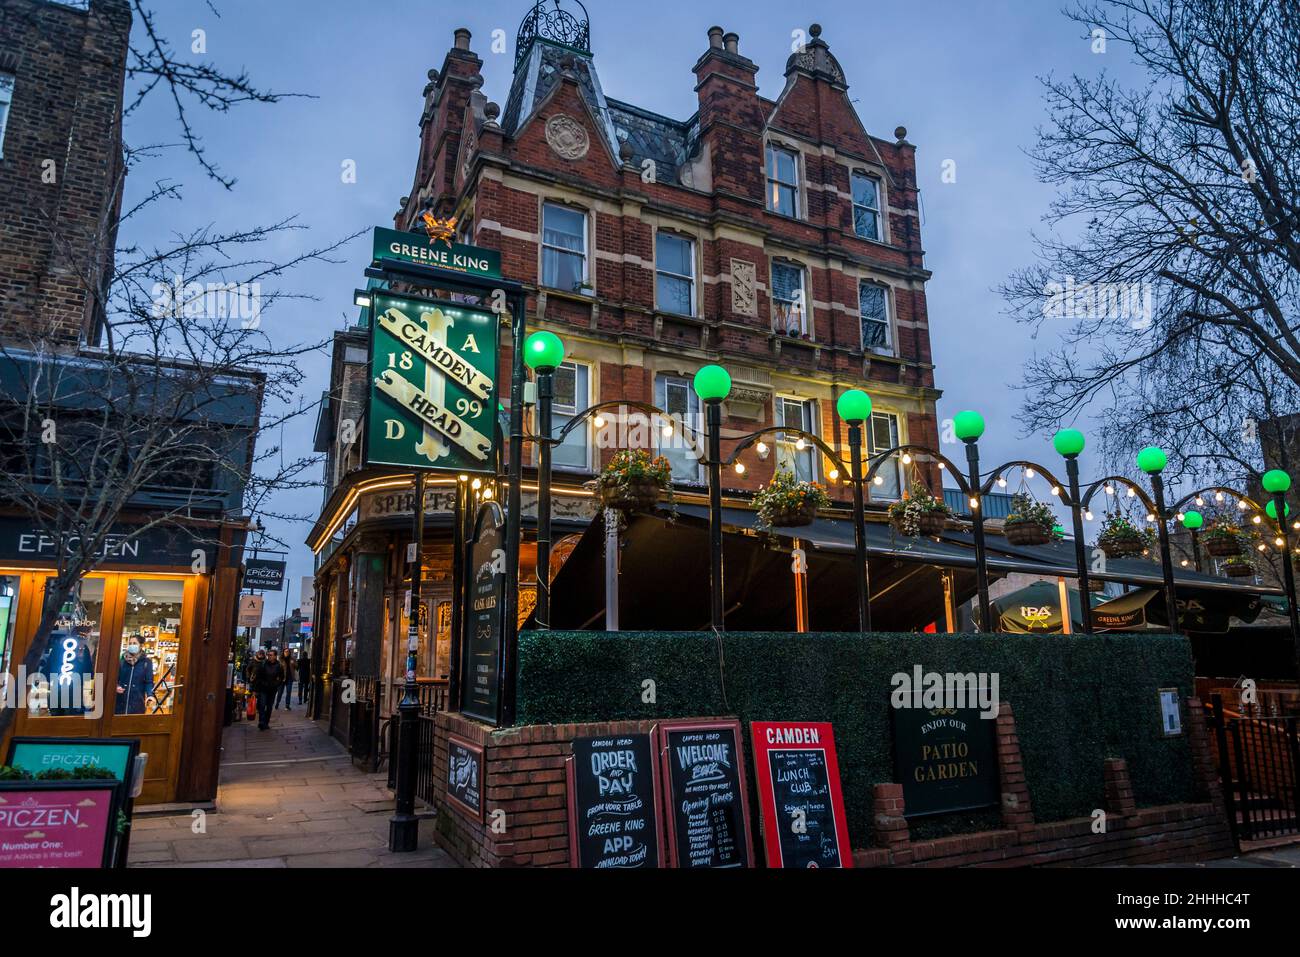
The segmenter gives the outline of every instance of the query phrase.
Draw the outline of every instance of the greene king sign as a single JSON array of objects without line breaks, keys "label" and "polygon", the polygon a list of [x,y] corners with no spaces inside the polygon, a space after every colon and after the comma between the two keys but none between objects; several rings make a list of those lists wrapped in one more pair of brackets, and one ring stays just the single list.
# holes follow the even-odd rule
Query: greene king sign
[{"label": "greene king sign", "polygon": [[365,436],[367,463],[456,472],[495,473],[497,444],[498,317],[489,311],[460,305],[374,292],[371,335],[369,408]]},{"label": "greene king sign", "polygon": [[483,277],[500,278],[500,251],[446,242],[434,242],[422,232],[404,232],[378,227],[374,231],[373,250],[373,261],[389,260],[431,266]]}]

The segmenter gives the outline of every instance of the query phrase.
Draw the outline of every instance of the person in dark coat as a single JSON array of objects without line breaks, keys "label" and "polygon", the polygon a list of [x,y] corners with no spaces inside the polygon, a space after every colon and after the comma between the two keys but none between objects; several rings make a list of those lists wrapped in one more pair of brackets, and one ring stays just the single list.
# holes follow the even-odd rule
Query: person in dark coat
[{"label": "person in dark coat", "polygon": [[153,696],[154,678],[152,659],[142,653],[138,638],[133,637],[128,639],[128,645],[119,662],[115,713],[136,715],[147,714],[147,700]]},{"label": "person in dark coat", "polygon": [[255,666],[253,680],[253,690],[257,699],[257,709],[259,720],[258,729],[268,730],[276,693],[284,681],[284,669],[278,658],[277,648],[272,647],[266,655],[260,649],[258,655],[259,663]]},{"label": "person in dark coat", "polygon": [[311,660],[309,655],[305,651],[297,659],[296,663],[297,667],[298,697],[299,704],[304,704],[311,676]]},{"label": "person in dark coat", "polygon": [[276,693],[275,707],[280,707],[283,701],[283,707],[287,710],[292,710],[292,690],[296,674],[296,665],[292,650],[286,650],[282,662],[282,666],[284,670],[284,679]]}]

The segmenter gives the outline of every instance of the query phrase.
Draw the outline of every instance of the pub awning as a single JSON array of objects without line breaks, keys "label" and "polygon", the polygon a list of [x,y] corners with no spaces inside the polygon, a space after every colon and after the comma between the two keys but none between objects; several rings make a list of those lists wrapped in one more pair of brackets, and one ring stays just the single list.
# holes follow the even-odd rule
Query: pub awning
[{"label": "pub awning", "polygon": [[[753,510],[724,507],[724,603],[729,630],[794,631],[794,581],[791,552],[796,537],[807,555],[810,628],[815,631],[854,631],[858,630],[851,521],[819,518],[806,528],[759,531]],[[703,505],[681,504],[675,521],[662,510],[652,515],[631,515],[620,537],[620,626],[625,629],[706,630],[709,621],[708,510]],[[975,595],[973,557],[958,546],[929,539],[892,538],[886,526],[868,526],[873,628],[882,631],[918,631],[932,624],[944,629],[945,577],[958,606]],[[552,581],[552,628],[598,629],[604,626],[605,531],[599,518],[590,525]]]},{"label": "pub awning", "polygon": [[[1253,622],[1263,609],[1264,599],[1261,595],[1186,588],[1177,588],[1176,595],[1181,630],[1192,632],[1226,633],[1235,619],[1245,623]],[[1092,609],[1095,630],[1126,631],[1168,627],[1168,618],[1162,589],[1142,588],[1108,601]]]},{"label": "pub awning", "polygon": [[[790,553],[797,539],[807,556],[810,628],[815,631],[856,631],[856,590],[852,561],[854,536],[852,520],[837,513],[800,528],[761,530],[753,509],[724,506],[724,604],[728,629],[795,630],[793,578]],[[662,507],[653,514],[629,516],[620,541],[620,627],[659,630],[697,630],[709,627],[708,508],[704,504],[681,503],[674,521]],[[963,605],[975,595],[975,557],[971,532],[952,529],[937,538],[900,536],[885,522],[866,523],[873,624],[877,631],[918,631],[933,625],[944,630],[946,602]],[[605,531],[599,518],[590,524],[552,582],[552,628],[602,629],[605,610]],[[1196,617],[1188,630],[1219,631],[1229,617],[1252,621],[1262,594],[1276,591],[1177,568],[1175,574],[1179,603]],[[1029,547],[1009,545],[999,534],[986,537],[991,581],[1013,573],[1072,579],[1078,575],[1072,541]],[[1160,566],[1147,560],[1109,560],[1098,579],[1134,585],[1159,596],[1162,583]],[[1114,628],[1137,629],[1163,626],[1163,603],[1133,600],[1141,609],[1139,624],[1129,604],[1113,606]]]}]

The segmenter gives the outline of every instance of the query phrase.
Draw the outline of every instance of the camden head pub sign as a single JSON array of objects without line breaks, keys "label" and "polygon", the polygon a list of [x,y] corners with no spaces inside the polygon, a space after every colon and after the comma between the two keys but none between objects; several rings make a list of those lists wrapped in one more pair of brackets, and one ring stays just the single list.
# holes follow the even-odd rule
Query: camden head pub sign
[{"label": "camden head pub sign", "polygon": [[498,359],[498,317],[490,311],[461,305],[375,292],[372,297],[371,378],[367,424],[364,433],[367,463],[449,472],[495,473],[497,449]]}]

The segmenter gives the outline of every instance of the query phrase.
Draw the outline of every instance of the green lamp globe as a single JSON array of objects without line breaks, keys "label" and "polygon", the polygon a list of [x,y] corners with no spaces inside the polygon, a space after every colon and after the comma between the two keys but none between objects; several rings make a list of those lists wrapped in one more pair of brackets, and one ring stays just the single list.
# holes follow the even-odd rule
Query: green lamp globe
[{"label": "green lamp globe", "polygon": [[1149,446],[1141,450],[1136,457],[1136,464],[1140,470],[1150,475],[1163,471],[1167,463],[1167,456],[1159,447]]},{"label": "green lamp globe", "polygon": [[1077,429],[1062,429],[1057,432],[1053,438],[1053,444],[1056,451],[1064,457],[1071,457],[1079,455],[1085,447],[1085,435]]},{"label": "green lamp globe", "polygon": [[1204,523],[1203,515],[1199,512],[1194,510],[1190,510],[1184,513],[1182,522],[1183,526],[1189,530],[1195,530],[1201,528]]},{"label": "green lamp globe", "polygon": [[953,419],[954,433],[959,440],[966,442],[974,441],[981,437],[985,429],[985,423],[983,417],[975,411],[965,410],[957,414]]},{"label": "green lamp globe", "polygon": [[529,335],[524,344],[524,361],[532,370],[545,372],[553,371],[562,364],[565,352],[563,343],[556,334],[546,331],[539,331]]},{"label": "green lamp globe", "polygon": [[1273,469],[1264,473],[1262,477],[1262,485],[1265,490],[1273,494],[1283,493],[1289,490],[1291,483],[1291,479],[1287,473],[1279,469]]},{"label": "green lamp globe", "polygon": [[837,410],[840,418],[848,422],[862,422],[869,418],[872,412],[872,402],[870,396],[862,390],[852,389],[842,393],[837,402]]},{"label": "green lamp globe", "polygon": [[[1269,518],[1275,520],[1277,519],[1276,505],[1274,501],[1270,501],[1266,504],[1265,511]],[[1285,507],[1284,514],[1289,517],[1291,510],[1290,506],[1288,503]]]},{"label": "green lamp globe", "polygon": [[706,365],[697,372],[693,380],[694,389],[699,398],[705,401],[720,401],[726,399],[730,392],[732,383],[729,373],[719,365]]}]

